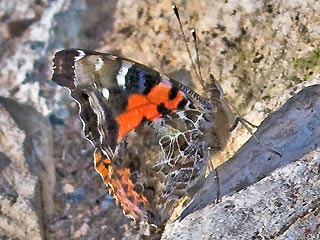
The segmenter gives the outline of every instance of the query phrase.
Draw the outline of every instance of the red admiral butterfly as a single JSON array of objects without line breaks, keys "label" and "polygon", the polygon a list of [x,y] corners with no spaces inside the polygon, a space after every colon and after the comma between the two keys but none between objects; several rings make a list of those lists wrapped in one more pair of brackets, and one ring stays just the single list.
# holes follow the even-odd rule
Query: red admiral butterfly
[{"label": "red admiral butterfly", "polygon": [[221,150],[225,145],[228,139],[230,131],[229,111],[223,101],[223,95],[221,89],[210,75],[211,84],[207,87],[210,93],[205,99],[183,84],[139,63],[111,54],[78,49],[67,49],[56,53],[53,61],[54,65],[53,81],[70,89],[71,95],[78,103],[85,136],[95,147],[94,158],[95,168],[99,172],[105,183],[110,189],[110,193],[122,207],[125,213],[138,221],[143,221],[160,226],[168,220],[179,200],[186,196],[192,197],[198,190],[203,182],[208,162],[213,154]]}]

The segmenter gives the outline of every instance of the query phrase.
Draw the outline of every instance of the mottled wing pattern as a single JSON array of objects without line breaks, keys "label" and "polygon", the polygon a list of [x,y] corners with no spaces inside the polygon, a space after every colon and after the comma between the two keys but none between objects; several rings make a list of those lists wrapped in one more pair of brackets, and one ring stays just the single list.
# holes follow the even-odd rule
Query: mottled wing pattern
[{"label": "mottled wing pattern", "polygon": [[192,196],[202,182],[212,150],[221,148],[224,143],[220,141],[219,131],[216,131],[214,120],[219,108],[210,104],[190,89],[158,72],[130,60],[113,55],[84,50],[70,49],[57,52],[53,61],[54,65],[53,81],[70,89],[72,97],[79,103],[80,111],[80,117],[83,122],[85,135],[95,147],[95,152],[94,156],[96,169],[110,188],[110,192],[121,206],[126,214],[138,221],[143,221],[160,226],[169,219],[179,199],[187,195]]}]

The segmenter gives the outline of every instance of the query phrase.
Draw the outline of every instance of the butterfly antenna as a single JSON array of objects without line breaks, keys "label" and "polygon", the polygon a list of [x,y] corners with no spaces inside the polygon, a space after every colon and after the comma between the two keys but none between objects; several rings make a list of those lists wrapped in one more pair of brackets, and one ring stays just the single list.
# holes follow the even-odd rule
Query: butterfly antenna
[{"label": "butterfly antenna", "polygon": [[179,24],[180,30],[182,34],[185,45],[190,59],[196,74],[198,79],[199,79],[200,83],[204,90],[204,83],[202,79],[199,74],[194,61],[192,57],[188,42],[184,31],[183,28],[180,17],[178,9],[176,5],[174,4],[173,3],[172,8],[177,18]]},{"label": "butterfly antenna", "polygon": [[204,86],[204,82],[202,73],[201,68],[200,62],[200,58],[198,46],[198,41],[196,31],[197,30],[193,29],[192,28],[191,33],[192,34],[194,41],[196,53],[196,56],[198,68],[198,72],[200,76],[200,81],[202,86]]}]

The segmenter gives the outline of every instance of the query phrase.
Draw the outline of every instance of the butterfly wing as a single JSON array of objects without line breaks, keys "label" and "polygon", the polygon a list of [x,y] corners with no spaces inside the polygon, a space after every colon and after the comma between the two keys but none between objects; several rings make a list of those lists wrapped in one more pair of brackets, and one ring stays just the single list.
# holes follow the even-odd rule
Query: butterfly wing
[{"label": "butterfly wing", "polygon": [[[54,71],[52,79],[57,83],[70,89],[72,97],[80,104],[80,116],[83,122],[85,135],[93,144],[96,148],[94,156],[96,169],[110,188],[110,192],[117,200],[126,214],[139,221],[143,221],[160,226],[170,217],[179,199],[184,196],[193,194],[203,179],[207,163],[210,156],[207,133],[213,126],[212,117],[209,113],[215,111],[211,105],[190,89],[158,72],[135,62],[115,55],[84,50],[70,49],[57,52],[54,59]],[[220,147],[218,141],[215,147]]]}]

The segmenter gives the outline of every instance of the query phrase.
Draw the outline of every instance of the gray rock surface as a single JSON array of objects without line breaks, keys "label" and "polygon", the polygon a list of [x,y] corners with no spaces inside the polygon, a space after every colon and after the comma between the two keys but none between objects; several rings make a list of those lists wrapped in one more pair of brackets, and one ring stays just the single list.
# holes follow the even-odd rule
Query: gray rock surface
[{"label": "gray rock surface", "polygon": [[43,239],[42,210],[42,206],[40,191],[40,184],[38,178],[31,174],[28,168],[24,154],[23,144],[25,140],[25,134],[17,125],[13,119],[3,106],[0,104],[0,158],[1,156],[0,184],[0,238],[5,237],[15,239]]},{"label": "gray rock surface", "polygon": [[320,239],[320,207],[319,203],[320,189],[319,167],[320,165],[320,149],[317,148],[302,157],[297,161],[281,169],[277,170],[267,177],[252,186],[235,194],[230,197],[225,197],[218,205],[210,205],[192,214],[188,215],[185,219],[166,226],[162,239],[179,239],[183,240],[190,239]]},{"label": "gray rock surface", "polygon": [[[107,191],[93,167],[91,152],[92,148],[81,135],[81,124],[78,118],[77,107],[70,99],[66,90],[58,87],[51,81],[51,60],[54,52],[63,48],[76,47],[114,52],[135,60],[175,77],[201,93],[200,87],[196,80],[173,12],[170,1],[84,0],[31,1],[23,0],[1,0],[0,8],[0,95],[12,100],[2,100],[0,118],[2,122],[0,134],[0,238],[35,239],[78,239],[133,238],[139,239],[140,235],[133,227],[133,223],[126,219],[108,196]],[[218,0],[184,1],[176,0],[185,30],[195,26],[198,32],[202,71],[206,77],[210,70],[222,86],[227,97],[248,120],[257,125],[270,113],[278,109],[292,96],[307,86],[319,84],[320,2],[316,0],[298,1],[268,1],[258,0],[230,1]],[[239,126],[234,132],[227,149],[213,160],[216,166],[230,158],[251,135]],[[308,224],[317,226],[317,217],[312,210],[310,215],[305,215],[307,220],[296,222],[290,229],[302,230]],[[199,197],[196,209],[210,203],[211,198],[205,203]],[[265,134],[270,131],[264,130],[264,143],[274,145]],[[311,159],[307,152],[302,152],[301,158]],[[257,209],[256,219],[265,214]],[[166,237],[174,233],[167,228]],[[283,147],[290,148],[291,140]],[[234,220],[228,217],[226,225]],[[306,173],[306,179],[314,175]],[[241,192],[233,196],[241,198]],[[270,185],[265,177],[264,184]]]},{"label": "gray rock surface", "polygon": [[41,186],[41,196],[36,196],[42,201],[41,206],[42,207],[36,211],[42,212],[44,209],[43,216],[45,221],[52,216],[54,209],[53,196],[56,180],[53,153],[53,136],[51,124],[48,119],[38,112],[31,106],[17,102],[11,99],[0,97],[0,105],[6,109],[19,128],[24,131],[25,137],[22,145],[23,147],[23,152],[26,163],[31,174],[39,178]]}]

